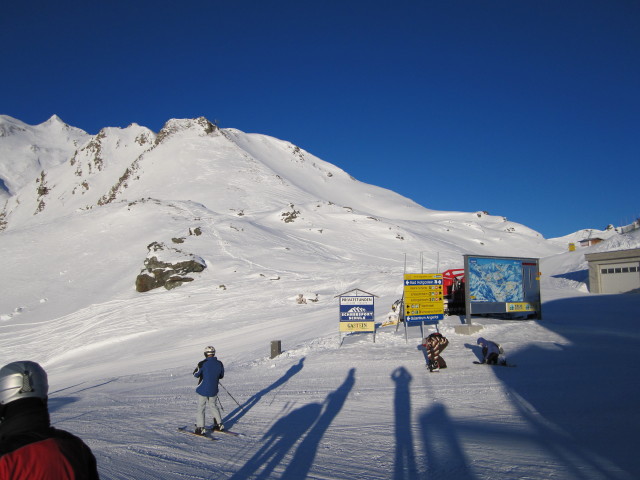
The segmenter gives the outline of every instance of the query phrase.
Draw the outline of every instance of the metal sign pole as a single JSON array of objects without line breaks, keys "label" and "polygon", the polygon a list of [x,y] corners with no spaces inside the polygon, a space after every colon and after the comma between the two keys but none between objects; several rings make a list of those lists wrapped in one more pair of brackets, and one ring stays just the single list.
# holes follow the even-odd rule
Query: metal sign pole
[{"label": "metal sign pole", "polygon": [[405,335],[405,342],[408,343],[408,337],[407,324],[406,319],[404,323]]},{"label": "metal sign pole", "polygon": [[343,342],[342,334],[340,326],[341,318],[341,312],[340,308],[341,300],[341,296],[338,296],[338,302],[339,306],[338,313],[339,339],[339,349],[342,345],[342,340]]},{"label": "metal sign pole", "polygon": [[465,322],[467,325],[471,325],[471,302],[470,289],[471,281],[469,273],[469,256],[465,254],[464,258],[465,280]]}]

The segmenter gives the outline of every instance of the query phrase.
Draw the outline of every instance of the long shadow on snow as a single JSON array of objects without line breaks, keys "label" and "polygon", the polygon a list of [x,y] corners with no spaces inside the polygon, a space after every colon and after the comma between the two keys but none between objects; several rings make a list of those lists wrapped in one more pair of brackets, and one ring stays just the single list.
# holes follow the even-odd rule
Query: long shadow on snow
[{"label": "long shadow on snow", "polygon": [[456,426],[448,414],[444,405],[438,403],[421,415],[419,421],[426,457],[426,478],[450,478],[458,480],[472,479],[476,478],[469,467],[469,463],[461,444]]},{"label": "long shadow on snow", "polygon": [[510,356],[510,361],[519,365],[516,369],[494,367],[495,374],[514,394],[514,404],[531,426],[540,447],[546,450],[580,479],[585,466],[606,478],[640,478],[640,457],[631,446],[635,444],[640,426],[640,384],[637,380],[638,353],[640,349],[640,296],[620,294],[583,296],[551,301],[543,305],[544,319],[539,324],[567,339],[569,343],[530,342],[531,346]]},{"label": "long shadow on snow", "polygon": [[306,357],[302,357],[297,364],[292,366],[284,375],[270,385],[264,388],[252,396],[240,406],[236,408],[224,418],[224,424],[230,427],[237,422],[254,406],[262,400],[262,398],[270,392],[285,384],[289,379],[302,370],[303,366]]},{"label": "long shadow on snow", "polygon": [[[75,394],[100,387],[109,384],[119,379],[117,378],[113,378],[98,384],[90,384],[84,387],[73,392]],[[74,389],[83,385],[88,382],[81,382],[81,383],[69,386],[69,387],[62,388],[55,391],[49,392],[49,397],[55,396],[55,395],[68,390]]]},{"label": "long shadow on snow", "polygon": [[[60,393],[69,390],[74,389],[82,385],[87,382],[83,382],[75,385],[49,392],[48,401],[47,401],[50,414],[54,412],[80,400],[80,397],[76,396],[56,396]],[[77,394],[83,392],[109,384],[117,380],[116,377],[98,384],[87,386],[74,391],[73,394]]]},{"label": "long shadow on snow", "polygon": [[589,271],[585,269],[583,270],[579,270],[571,272],[567,272],[562,274],[553,275],[553,278],[562,278],[578,282],[584,283],[588,282]]},{"label": "long shadow on snow", "polygon": [[475,478],[470,470],[455,429],[444,407],[438,404],[421,415],[419,419],[427,464],[424,469],[427,474],[420,474],[416,461],[411,421],[411,403],[410,384],[413,378],[404,367],[400,367],[392,372],[391,377],[396,384],[394,403],[396,448],[393,480],[414,480],[420,478],[454,478],[458,480],[471,479]]},{"label": "long shadow on snow", "polygon": [[321,414],[304,439],[299,445],[293,458],[282,475],[281,480],[298,480],[306,477],[313,463],[321,440],[328,428],[342,408],[347,398],[355,383],[355,368],[351,368],[347,376],[342,385],[333,392],[329,394],[323,403],[323,409]]},{"label": "long shadow on snow", "polygon": [[[329,394],[323,403],[310,403],[293,411],[276,422],[263,437],[263,444],[256,454],[238,471],[229,480],[243,480],[247,478],[265,479],[269,477],[300,438],[305,437],[299,444],[292,459],[283,472],[281,479],[300,480],[305,478],[313,464],[320,442],[326,431],[343,406],[355,382],[355,369],[352,368],[341,386],[333,392]],[[261,473],[255,473],[262,469]]]},{"label": "long shadow on snow", "polygon": [[393,480],[412,480],[417,478],[417,471],[412,430],[411,425],[411,417],[410,384],[412,377],[408,371],[404,367],[400,367],[392,372],[391,377],[396,385],[395,389],[394,410],[396,420],[395,427],[396,444],[394,474]]}]

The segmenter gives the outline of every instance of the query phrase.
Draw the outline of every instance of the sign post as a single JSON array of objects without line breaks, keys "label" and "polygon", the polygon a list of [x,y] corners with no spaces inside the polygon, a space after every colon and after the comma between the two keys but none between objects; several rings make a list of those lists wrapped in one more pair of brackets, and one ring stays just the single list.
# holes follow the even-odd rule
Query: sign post
[{"label": "sign post", "polygon": [[432,324],[436,325],[436,330],[439,321],[444,319],[443,284],[443,275],[439,273],[423,274],[404,274],[404,291],[403,295],[404,303],[405,335],[407,342],[407,324],[420,325],[423,338],[424,336],[423,326],[426,324]]},{"label": "sign post", "polygon": [[375,303],[374,299],[375,295],[356,289],[351,291],[335,296],[339,298],[339,324],[340,346],[343,344],[342,332],[372,332],[374,344],[375,342],[375,326],[374,309]]}]

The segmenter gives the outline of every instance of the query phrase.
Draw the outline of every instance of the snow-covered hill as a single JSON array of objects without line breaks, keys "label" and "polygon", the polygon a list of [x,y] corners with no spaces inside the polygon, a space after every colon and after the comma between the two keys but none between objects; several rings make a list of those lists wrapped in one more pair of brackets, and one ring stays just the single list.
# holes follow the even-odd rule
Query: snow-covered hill
[{"label": "snow-covered hill", "polygon": [[[0,278],[0,364],[27,358],[42,363],[50,374],[52,415],[55,425],[83,436],[96,454],[103,479],[182,478],[328,478],[399,479],[430,478],[636,478],[640,463],[623,448],[634,440],[640,417],[635,410],[640,394],[633,378],[633,361],[640,339],[635,319],[640,311],[639,295],[592,296],[582,281],[585,252],[640,247],[640,233],[614,234],[602,244],[569,252],[566,238],[547,240],[528,227],[479,212],[432,211],[388,190],[360,182],[338,168],[289,143],[265,136],[216,127],[205,119],[170,120],[158,134],[135,124],[124,129],[108,128],[93,136],[64,125],[56,116],[48,122],[67,133],[54,134],[43,125],[31,127],[5,116],[0,118],[0,177],[9,188],[0,213],[0,248],[4,273]],[[474,338],[454,333],[459,317],[447,317],[440,328],[452,343],[444,355],[451,368],[430,376],[424,367],[419,329],[380,328],[374,344],[371,334],[351,335],[339,347],[336,295],[357,287],[376,295],[376,321],[381,323],[402,290],[402,273],[461,267],[464,254],[541,257],[544,321],[509,322],[482,318],[483,335],[501,342],[518,368],[498,370],[472,365],[478,353]],[[175,433],[175,427],[193,424],[195,406],[191,370],[208,344],[214,345],[227,368],[222,399],[228,427],[246,433],[244,438],[225,437],[214,445]],[[135,281],[154,241],[202,259],[208,268],[177,288],[136,292]],[[270,341],[281,339],[285,354],[269,360]],[[35,162],[30,149],[8,145],[38,145],[39,152],[57,152]],[[295,301],[301,293],[307,304]]]},{"label": "snow-covered hill", "polygon": [[[424,269],[459,267],[462,253],[535,256],[542,257],[562,251],[566,246],[551,242],[525,226],[479,212],[445,212],[429,210],[393,192],[357,181],[340,169],[291,144],[267,136],[219,129],[203,118],[168,121],[158,134],[134,124],[124,129],[106,128],[80,145],[68,136],[55,137],[43,126],[12,130],[5,125],[20,125],[19,121],[3,116],[3,129],[11,134],[0,139],[0,143],[26,144],[25,136],[48,152],[65,141],[74,151],[65,162],[52,157],[34,180],[13,177],[12,182],[25,185],[6,201],[0,217],[6,251],[13,252],[6,267],[31,279],[46,279],[39,296],[47,299],[46,312],[69,313],[87,305],[70,302],[61,294],[68,285],[47,279],[68,277],[75,268],[86,276],[73,288],[102,295],[129,294],[146,257],[148,245],[155,241],[171,245],[180,238],[180,250],[203,259],[209,267],[204,276],[215,275],[219,284],[233,284],[236,278],[228,278],[229,273],[280,277],[279,284],[302,277],[317,278],[329,270],[336,281],[350,284],[353,271],[402,271],[406,253],[410,269],[423,268],[419,255],[424,254]],[[35,309],[41,302],[22,290],[15,298],[4,297],[8,308]],[[31,158],[20,150],[2,163],[29,164]],[[104,286],[105,268],[116,281]],[[46,124],[64,125],[56,116]],[[188,234],[197,228],[204,233],[199,237]],[[47,131],[34,140],[33,132]]]},{"label": "snow-covered hill", "polygon": [[21,121],[5,115],[0,115],[0,202],[4,203],[7,198],[16,193],[21,188],[38,177],[42,170],[46,170],[67,161],[78,146],[84,144],[90,137],[86,132],[68,125],[55,115],[45,122],[36,126],[30,126]]}]

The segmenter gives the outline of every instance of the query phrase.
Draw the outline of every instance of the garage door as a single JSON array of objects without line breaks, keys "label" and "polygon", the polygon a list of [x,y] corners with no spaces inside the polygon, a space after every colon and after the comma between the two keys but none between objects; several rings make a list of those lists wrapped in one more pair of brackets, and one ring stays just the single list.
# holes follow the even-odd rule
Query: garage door
[{"label": "garage door", "polygon": [[618,263],[602,264],[600,267],[600,277],[601,293],[608,293],[610,294],[626,292],[640,288],[640,262],[625,262],[623,263]]}]

